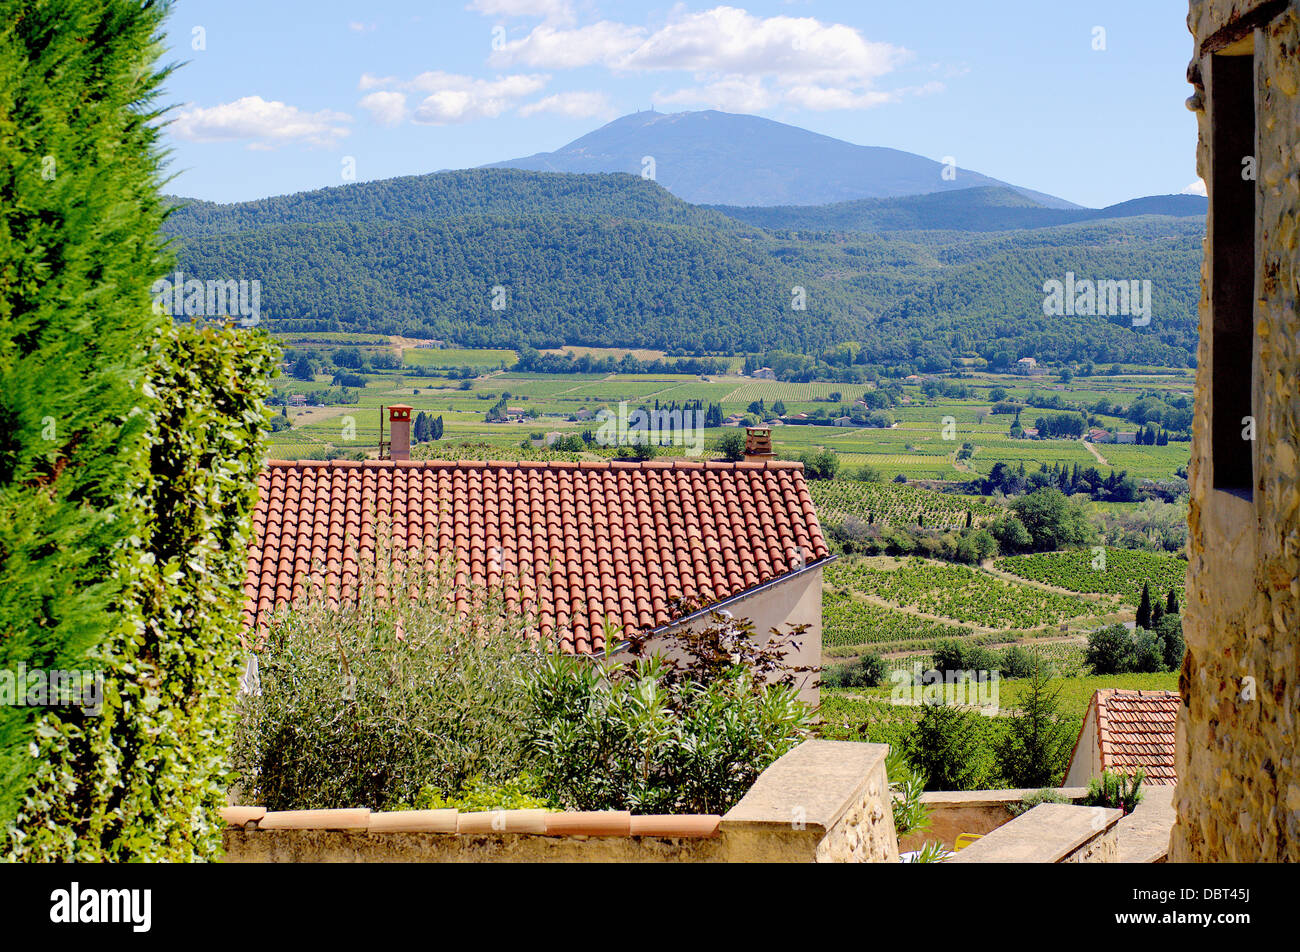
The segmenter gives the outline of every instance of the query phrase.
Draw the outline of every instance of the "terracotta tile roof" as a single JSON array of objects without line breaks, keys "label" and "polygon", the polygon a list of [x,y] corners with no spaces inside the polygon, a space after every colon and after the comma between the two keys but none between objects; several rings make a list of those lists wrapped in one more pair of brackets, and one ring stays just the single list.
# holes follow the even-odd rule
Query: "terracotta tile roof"
[{"label": "terracotta tile roof", "polygon": [[1145,770],[1145,783],[1173,786],[1177,781],[1175,766],[1175,724],[1181,697],[1177,692],[1103,689],[1095,693],[1097,733],[1102,769],[1132,774],[1139,767]]},{"label": "terracotta tile roof", "polygon": [[457,560],[457,577],[503,591],[510,606],[527,613],[543,639],[556,639],[563,650],[587,653],[604,650],[602,620],[609,614],[629,634],[663,625],[681,616],[676,599],[712,604],[769,582],[799,567],[799,552],[808,565],[829,555],[800,463],[730,463],[689,461],[609,462],[489,462],[431,461],[270,461],[261,476],[246,578],[245,624],[255,630],[272,608],[302,597],[308,573],[323,570],[328,591],[346,599],[356,584],[358,566],[374,556],[377,531],[388,527],[394,547],[423,548]]}]

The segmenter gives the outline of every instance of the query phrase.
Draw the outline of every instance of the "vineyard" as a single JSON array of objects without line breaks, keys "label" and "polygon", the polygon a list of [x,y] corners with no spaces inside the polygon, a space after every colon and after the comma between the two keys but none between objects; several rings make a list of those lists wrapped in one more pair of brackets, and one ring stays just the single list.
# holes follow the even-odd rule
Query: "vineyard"
[{"label": "vineyard", "polygon": [[1183,589],[1187,562],[1176,555],[1107,547],[1102,561],[1101,554],[1090,549],[1086,550],[1013,556],[999,559],[994,563],[997,568],[1022,578],[1081,593],[1116,595],[1128,606],[1138,606],[1143,583],[1149,584],[1153,597],[1162,597],[1173,587],[1181,605],[1185,600]]},{"label": "vineyard", "polygon": [[873,595],[896,606],[989,630],[1034,629],[1101,614],[1104,607],[1085,597],[1057,593],[1018,584],[966,566],[914,558],[902,560],[884,558],[844,559],[829,566],[826,572],[826,585]]},{"label": "vineyard", "polygon": [[809,485],[821,524],[828,527],[842,523],[850,515],[869,523],[899,527],[916,527],[919,521],[927,528],[955,529],[964,527],[969,513],[975,526],[989,521],[1001,511],[997,506],[981,499],[973,499],[902,484],[836,479],[812,481]]},{"label": "vineyard", "polygon": [[970,636],[973,631],[969,628],[938,622],[867,602],[850,594],[829,590],[823,597],[823,645],[829,654],[845,654],[862,652],[837,651],[836,649],[862,649],[879,653],[929,648],[942,641]]}]

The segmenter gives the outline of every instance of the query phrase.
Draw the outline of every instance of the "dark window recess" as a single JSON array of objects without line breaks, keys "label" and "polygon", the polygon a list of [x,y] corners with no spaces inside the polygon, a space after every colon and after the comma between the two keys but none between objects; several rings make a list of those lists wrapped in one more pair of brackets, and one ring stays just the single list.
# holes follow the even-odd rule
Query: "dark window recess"
[{"label": "dark window recess", "polygon": [[1244,439],[1245,418],[1252,416],[1255,254],[1256,182],[1243,176],[1243,160],[1256,154],[1256,130],[1253,56],[1212,56],[1210,84],[1212,131],[1211,156],[1212,246],[1212,452],[1214,488],[1251,498],[1253,491],[1254,442]]}]

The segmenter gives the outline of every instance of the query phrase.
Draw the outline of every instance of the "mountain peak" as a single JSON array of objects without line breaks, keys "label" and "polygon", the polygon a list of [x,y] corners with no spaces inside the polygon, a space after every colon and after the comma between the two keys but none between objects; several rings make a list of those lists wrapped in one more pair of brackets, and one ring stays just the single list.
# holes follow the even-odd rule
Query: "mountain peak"
[{"label": "mountain peak", "polygon": [[497,163],[491,166],[570,173],[623,172],[653,177],[675,195],[691,203],[747,206],[808,205],[949,191],[982,186],[1008,187],[1049,208],[1074,208],[1073,203],[962,169],[948,176],[942,163],[915,154],[889,148],[858,145],[764,117],[710,110],[663,113],[652,109],[621,116],[555,151]]}]

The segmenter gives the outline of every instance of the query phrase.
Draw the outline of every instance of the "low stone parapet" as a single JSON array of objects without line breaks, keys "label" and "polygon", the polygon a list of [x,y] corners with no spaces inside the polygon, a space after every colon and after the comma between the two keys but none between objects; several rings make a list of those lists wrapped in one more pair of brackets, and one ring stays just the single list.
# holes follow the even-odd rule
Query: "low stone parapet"
[{"label": "low stone parapet", "polygon": [[1117,862],[1119,857],[1117,830],[1122,810],[1048,803],[1040,805],[987,834],[948,859],[949,863],[1034,863]]},{"label": "low stone parapet", "polygon": [[899,859],[884,765],[886,745],[810,740],[784,756],[764,771],[744,798],[725,815],[673,815],[637,816],[621,811],[573,812],[514,810],[462,813],[452,810],[377,812],[361,809],[269,812],[259,807],[229,807],[223,812],[227,825],[224,838],[227,862],[891,862]]}]

